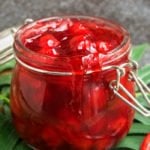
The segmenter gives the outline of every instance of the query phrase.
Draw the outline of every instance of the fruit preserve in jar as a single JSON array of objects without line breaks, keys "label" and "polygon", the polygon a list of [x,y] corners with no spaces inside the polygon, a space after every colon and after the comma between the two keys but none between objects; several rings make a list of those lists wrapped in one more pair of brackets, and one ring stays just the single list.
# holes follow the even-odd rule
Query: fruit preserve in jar
[{"label": "fruit preserve in jar", "polygon": [[[128,74],[129,68],[125,67],[124,75],[118,77],[117,67],[109,67],[112,66],[121,66],[129,62],[130,46],[131,48],[129,33],[123,28],[117,24],[102,18],[98,18],[81,16],[70,16],[68,17],[55,17],[43,19],[27,24],[19,29],[15,36],[14,50],[16,61],[12,82],[11,91],[11,108],[14,125],[21,138],[25,140],[25,142],[39,150],[108,150],[115,146],[128,132],[133,120],[134,110],[116,96],[110,87],[110,83],[113,84],[115,80],[120,83],[134,96],[134,82],[128,79]],[[118,92],[131,102],[133,101],[119,89]]]}]

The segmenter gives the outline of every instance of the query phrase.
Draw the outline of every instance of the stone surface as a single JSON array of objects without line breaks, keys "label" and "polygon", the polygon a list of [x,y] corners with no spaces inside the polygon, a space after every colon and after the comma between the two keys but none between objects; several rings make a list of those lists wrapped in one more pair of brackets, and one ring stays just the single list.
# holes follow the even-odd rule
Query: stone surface
[{"label": "stone surface", "polygon": [[[10,27],[16,24],[22,24],[25,18],[30,18],[37,19],[50,16],[65,15],[80,15],[101,16],[116,21],[120,23],[125,27],[127,28],[131,35],[133,43],[134,44],[144,43],[145,42],[150,43],[150,0],[0,0],[0,30],[2,30],[8,27]],[[148,52],[145,58],[147,60],[142,62],[150,63],[150,50],[148,50]]]}]

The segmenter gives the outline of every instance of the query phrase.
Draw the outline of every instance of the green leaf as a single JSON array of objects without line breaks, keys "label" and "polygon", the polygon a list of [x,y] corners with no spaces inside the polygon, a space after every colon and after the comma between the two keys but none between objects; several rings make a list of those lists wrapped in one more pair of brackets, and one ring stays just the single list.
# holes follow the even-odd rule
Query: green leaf
[{"label": "green leaf", "polygon": [[5,123],[6,124],[8,121],[8,117],[5,117],[5,115],[1,113],[0,114],[0,128],[1,130]]},{"label": "green leaf", "polygon": [[149,84],[150,82],[150,65],[145,65],[145,66],[139,69],[138,74],[141,79],[147,84]]},{"label": "green leaf", "polygon": [[4,105],[4,112],[5,116],[6,116],[10,118],[11,116],[10,107],[8,105]]},{"label": "green leaf", "polygon": [[143,77],[147,76],[147,74],[150,74],[150,65],[146,65],[142,67],[141,67],[138,72],[138,74],[141,78],[145,78]]},{"label": "green leaf", "polygon": [[150,125],[150,118],[148,117],[143,117],[141,114],[137,113],[135,115],[135,120],[136,120],[144,124],[145,125]]},{"label": "green leaf", "polygon": [[129,134],[146,134],[146,133],[150,132],[150,125],[144,125],[140,123],[134,123],[131,128],[129,132]]},{"label": "green leaf", "polygon": [[14,150],[33,150],[27,146],[27,144],[22,141],[18,143],[17,142],[16,148],[15,146]]},{"label": "green leaf", "polygon": [[9,99],[5,96],[1,94],[0,95],[0,101],[3,101],[5,105],[6,104],[9,104]]},{"label": "green leaf", "polygon": [[[150,106],[144,98],[142,94],[140,93],[136,94],[139,95],[136,99],[141,103],[139,104],[141,104],[145,107],[149,109],[150,109]],[[150,100],[150,94],[147,94],[147,96]]]},{"label": "green leaf", "polygon": [[27,144],[22,141],[19,137],[15,130],[13,125],[12,124],[10,116],[7,115],[9,114],[3,115],[1,112],[0,115],[0,149],[3,150],[33,150],[27,146]]},{"label": "green leaf", "polygon": [[0,86],[5,85],[10,85],[12,76],[11,74],[2,74],[0,77]]},{"label": "green leaf", "polygon": [[[137,92],[139,93],[136,93],[136,98],[140,103],[141,104],[145,107],[150,108],[150,106],[144,98],[142,93],[141,92]],[[150,93],[146,93],[147,96],[150,100]]]},{"label": "green leaf", "polygon": [[0,71],[0,72],[10,69],[14,68],[15,64],[15,60],[12,60],[8,62],[2,65],[1,64]]},{"label": "green leaf", "polygon": [[133,47],[132,56],[131,55],[132,60],[139,61],[143,56],[145,52],[149,47],[150,49],[150,45],[148,44],[143,44],[141,45],[135,46]]},{"label": "green leaf", "polygon": [[140,146],[140,144],[142,141],[144,137],[145,136],[127,136],[125,139],[120,142],[117,146],[117,148],[125,148],[123,149],[128,148],[135,150],[139,150]]},{"label": "green leaf", "polygon": [[15,130],[13,125],[12,124],[10,116],[9,117],[5,115],[0,114],[0,149],[3,150],[30,150],[32,149],[28,147],[27,144],[22,141],[19,137]]},{"label": "green leaf", "polygon": [[13,150],[19,139],[19,138],[13,126],[12,125],[10,120],[7,120],[0,129],[0,148],[3,150]]},{"label": "green leaf", "polygon": [[0,93],[5,96],[8,97],[10,96],[10,86],[9,85],[7,86],[2,87],[2,88]]},{"label": "green leaf", "polygon": [[114,148],[110,150],[134,150],[134,149],[122,147],[123,148]]}]

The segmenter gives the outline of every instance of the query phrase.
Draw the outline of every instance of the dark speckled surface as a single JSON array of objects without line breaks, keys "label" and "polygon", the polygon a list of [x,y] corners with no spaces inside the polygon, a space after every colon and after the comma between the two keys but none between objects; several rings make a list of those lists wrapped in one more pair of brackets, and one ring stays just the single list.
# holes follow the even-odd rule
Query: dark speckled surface
[{"label": "dark speckled surface", "polygon": [[[80,15],[101,16],[116,21],[120,23],[125,27],[127,28],[131,35],[133,43],[134,44],[144,43],[145,42],[150,43],[150,0],[0,0],[0,30],[2,30],[8,27],[12,26],[16,24],[21,24],[25,18],[29,17],[34,19],[38,19],[44,17],[62,15]],[[142,62],[150,63],[150,50],[148,50],[148,52],[145,56],[145,61]]]}]

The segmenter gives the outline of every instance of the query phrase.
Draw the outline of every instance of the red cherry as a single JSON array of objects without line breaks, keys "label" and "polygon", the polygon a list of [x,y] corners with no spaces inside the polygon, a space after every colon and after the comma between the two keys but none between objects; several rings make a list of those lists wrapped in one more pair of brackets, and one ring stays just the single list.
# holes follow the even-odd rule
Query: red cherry
[{"label": "red cherry", "polygon": [[82,63],[84,70],[84,71],[91,70],[95,71],[100,69],[100,63],[99,59],[98,54],[89,54],[86,56],[82,57]]},{"label": "red cherry", "polygon": [[98,31],[96,30],[100,28],[98,24],[96,22],[92,22],[88,21],[90,22],[84,21],[84,23],[85,27],[86,27],[91,30],[96,31]]},{"label": "red cherry", "polygon": [[102,41],[98,41],[97,43],[96,41],[97,49],[98,51],[102,53],[107,53],[105,52],[109,51],[109,45],[107,44],[110,44]]},{"label": "red cherry", "polygon": [[91,137],[98,137],[96,138],[103,136],[107,135],[106,134],[107,125],[107,121],[106,121],[105,117],[100,117],[102,116],[98,115],[92,118],[94,118],[92,121],[92,119],[87,122],[88,123],[87,127],[88,131],[85,132],[88,132],[88,136]]},{"label": "red cherry", "polygon": [[47,34],[44,35],[40,37],[39,42],[39,46],[42,48],[37,52],[44,54],[53,55],[57,55],[57,53],[55,49],[56,47],[60,45],[60,42],[52,35],[47,33]]},{"label": "red cherry", "polygon": [[105,54],[110,51],[116,47],[117,47],[118,44],[117,41],[113,40],[107,41],[100,41],[102,40],[96,42],[97,51],[101,53]]},{"label": "red cherry", "polygon": [[71,25],[72,27],[73,22],[69,19],[66,19],[62,20],[58,26],[53,30],[56,32],[63,32],[69,29],[70,27]]},{"label": "red cherry", "polygon": [[40,49],[39,42],[39,37],[41,36],[37,35],[39,36],[33,35],[35,36],[25,39],[24,43],[25,47],[26,47],[31,50],[34,51],[38,51]]},{"label": "red cherry", "polygon": [[43,131],[41,137],[42,135],[43,140],[49,144],[51,146],[57,146],[61,144],[62,140],[60,136],[57,131],[55,131],[54,127],[50,126],[46,126],[48,127],[45,127]]},{"label": "red cherry", "polygon": [[150,133],[148,134],[147,135],[144,139],[140,147],[140,150],[150,150]]},{"label": "red cherry", "polygon": [[[111,118],[108,116],[109,123],[108,128],[109,135],[110,134],[114,135],[112,136],[119,135],[117,136],[122,135],[123,132],[125,132],[125,130],[128,130],[127,123],[127,119],[125,117],[121,116],[118,115],[114,113],[114,117],[111,117]],[[110,111],[110,114],[113,115],[113,112]]]},{"label": "red cherry", "polygon": [[74,37],[70,40],[70,47],[73,52],[76,52],[84,54],[87,53],[96,53],[97,51],[96,52],[96,47],[95,43],[94,43],[90,40],[88,36],[83,35],[79,35]]},{"label": "red cherry", "polygon": [[41,37],[39,40],[39,44],[41,48],[53,48],[59,45],[60,43],[53,35],[46,33],[48,34],[46,34],[42,36]]},{"label": "red cherry", "polygon": [[49,24],[47,26],[49,27],[49,31],[58,32],[63,32],[69,29],[70,27],[71,25],[72,27],[73,21],[72,23],[71,19],[67,18],[69,19],[57,19],[59,20],[49,22]]},{"label": "red cherry", "polygon": [[93,86],[92,96],[93,100],[92,100],[96,108],[97,105],[97,111],[99,111],[105,108],[109,97],[108,98],[108,93],[107,88],[102,85],[98,85],[94,87]]},{"label": "red cherry", "polygon": [[79,35],[84,34],[82,35],[88,34],[92,34],[91,31],[82,24],[80,22],[76,22],[76,24],[75,22],[71,28],[70,27],[70,31],[73,35],[77,34],[81,34]]}]

